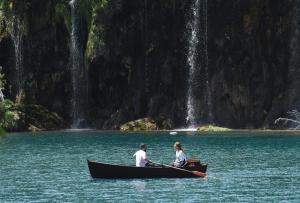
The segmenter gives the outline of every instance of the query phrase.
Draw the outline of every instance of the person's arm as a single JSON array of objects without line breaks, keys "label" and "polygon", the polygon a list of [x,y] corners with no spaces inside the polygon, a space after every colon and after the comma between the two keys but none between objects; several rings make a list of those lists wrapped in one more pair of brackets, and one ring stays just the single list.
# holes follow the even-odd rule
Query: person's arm
[{"label": "person's arm", "polygon": [[146,152],[143,158],[145,161],[150,162],[148,158],[147,157]]}]

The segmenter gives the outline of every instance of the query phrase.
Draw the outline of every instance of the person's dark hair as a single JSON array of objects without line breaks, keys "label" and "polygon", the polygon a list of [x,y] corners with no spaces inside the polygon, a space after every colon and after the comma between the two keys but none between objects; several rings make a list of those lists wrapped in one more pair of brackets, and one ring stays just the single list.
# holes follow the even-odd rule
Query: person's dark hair
[{"label": "person's dark hair", "polygon": [[146,144],[142,143],[143,144],[140,144],[139,148],[141,149],[145,149],[146,148]]}]

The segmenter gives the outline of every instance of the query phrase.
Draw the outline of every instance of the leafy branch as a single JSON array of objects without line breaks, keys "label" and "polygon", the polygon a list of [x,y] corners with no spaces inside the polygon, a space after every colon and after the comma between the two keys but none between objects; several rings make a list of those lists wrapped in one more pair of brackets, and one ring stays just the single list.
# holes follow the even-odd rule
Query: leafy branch
[{"label": "leafy branch", "polygon": [[295,126],[297,127],[291,128],[296,130],[300,129],[300,113],[296,110],[292,110],[287,113],[289,117],[292,117],[290,118],[285,118],[279,117],[281,118],[276,119],[274,123],[277,124],[281,122],[284,124],[282,125],[288,125],[289,123],[294,125]]}]

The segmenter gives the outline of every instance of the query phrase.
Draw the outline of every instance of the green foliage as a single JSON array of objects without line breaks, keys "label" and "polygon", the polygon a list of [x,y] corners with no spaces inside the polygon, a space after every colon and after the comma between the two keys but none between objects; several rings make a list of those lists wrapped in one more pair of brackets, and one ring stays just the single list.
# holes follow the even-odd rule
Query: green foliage
[{"label": "green foliage", "polygon": [[4,100],[6,101],[0,102],[0,128],[9,129],[11,129],[15,127],[20,118],[20,113],[13,102],[9,100]]},{"label": "green foliage", "polygon": [[12,36],[13,34],[14,25],[17,23],[19,24],[18,26],[20,31],[22,34],[27,33],[27,27],[25,15],[26,10],[30,7],[30,3],[28,1],[2,0],[1,0],[0,5],[0,37]]},{"label": "green foliage", "polygon": [[16,130],[14,129],[23,130],[29,130],[33,131],[46,130],[51,130],[61,128],[64,124],[63,119],[57,114],[48,110],[44,107],[40,105],[27,105],[14,103],[9,100],[5,100],[4,102],[0,102],[0,128],[10,130]]},{"label": "green foliage", "polygon": [[102,11],[107,7],[109,0],[80,0],[80,12],[82,16],[85,16],[88,22],[92,22],[93,18],[95,18],[97,13]]},{"label": "green foliage", "polygon": [[[88,34],[87,47],[85,53],[86,58],[90,58],[94,55],[96,50],[97,50],[104,45],[104,38],[103,40],[104,32],[104,27],[98,24],[97,21],[105,12],[109,2],[109,0],[80,0],[79,5],[79,14],[81,17],[87,24],[88,30]],[[71,11],[69,1],[60,1],[56,3],[55,11],[55,15],[56,21],[63,19],[68,30],[71,32]]]},{"label": "green foliage", "polygon": [[3,72],[2,74],[2,66],[0,66],[0,91],[3,91],[6,83],[5,76]]},{"label": "green foliage", "polygon": [[110,0],[85,0],[87,1],[82,0],[81,3],[81,8],[83,12],[84,16],[86,16],[87,19],[89,32],[87,44],[86,55],[87,58],[92,58],[96,51],[97,50],[104,46],[104,37],[103,39],[104,33],[104,27],[98,24],[97,22],[99,21],[99,17],[101,18],[105,12],[107,8],[109,1]]},{"label": "green foliage", "polygon": [[6,135],[4,134],[6,133],[4,129],[0,127],[0,136]]},{"label": "green foliage", "polygon": [[13,2],[10,0],[1,0],[0,4],[0,8],[1,12],[0,13],[4,14],[5,11],[9,11],[12,10],[13,6]]},{"label": "green foliage", "polygon": [[[2,102],[0,102],[0,132],[2,128],[6,129],[10,129],[14,128],[17,123],[20,119],[20,113],[17,109],[15,104],[11,101],[9,100],[5,100]],[[5,80],[5,76],[2,72],[2,68],[0,65],[0,91],[2,92],[4,89],[6,81]]]},{"label": "green foliage", "polygon": [[0,2],[0,38],[7,36],[9,35],[6,23],[7,19],[11,19],[7,17],[9,17],[9,12],[10,14],[11,9],[9,5],[8,1],[4,0]]},{"label": "green foliage", "polygon": [[60,2],[56,4],[55,9],[55,21],[61,21],[59,20],[63,19],[66,26],[70,33],[71,31],[71,16],[69,6],[70,5],[64,2]]}]

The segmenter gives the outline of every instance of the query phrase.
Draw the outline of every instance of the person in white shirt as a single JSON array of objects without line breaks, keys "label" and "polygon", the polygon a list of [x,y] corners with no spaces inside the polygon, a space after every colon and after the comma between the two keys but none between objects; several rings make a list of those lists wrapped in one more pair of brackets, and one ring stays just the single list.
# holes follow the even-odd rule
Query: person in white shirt
[{"label": "person in white shirt", "polygon": [[174,147],[176,151],[176,157],[175,161],[173,165],[176,167],[180,167],[184,165],[187,161],[187,157],[183,151],[182,147],[180,142],[175,142]]},{"label": "person in white shirt", "polygon": [[132,156],[136,158],[136,166],[139,167],[146,167],[148,165],[149,161],[147,158],[146,152],[147,148],[148,147],[144,144],[140,144],[140,148],[139,146],[140,149]]}]

